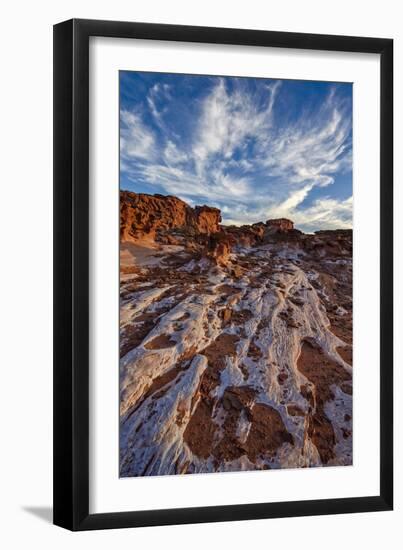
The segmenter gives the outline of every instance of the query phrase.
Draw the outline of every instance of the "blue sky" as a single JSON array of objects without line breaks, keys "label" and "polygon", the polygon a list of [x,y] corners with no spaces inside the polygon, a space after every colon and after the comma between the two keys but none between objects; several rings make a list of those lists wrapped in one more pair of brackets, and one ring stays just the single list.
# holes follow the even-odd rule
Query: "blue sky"
[{"label": "blue sky", "polygon": [[224,224],[247,224],[278,217],[288,217],[303,231],[352,227],[352,84],[304,81],[149,73],[122,71],[120,75],[120,188],[137,192],[166,194],[178,196],[193,206],[207,204],[221,209]]}]

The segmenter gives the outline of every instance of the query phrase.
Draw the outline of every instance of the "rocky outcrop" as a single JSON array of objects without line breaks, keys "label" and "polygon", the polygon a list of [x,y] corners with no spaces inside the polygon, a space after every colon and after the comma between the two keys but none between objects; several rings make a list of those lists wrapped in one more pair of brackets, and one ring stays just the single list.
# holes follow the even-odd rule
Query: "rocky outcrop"
[{"label": "rocky outcrop", "polygon": [[292,221],[285,218],[281,218],[277,219],[271,219],[267,220],[266,225],[268,229],[274,232],[285,232],[292,231],[294,228],[294,224]]},{"label": "rocky outcrop", "polygon": [[324,230],[318,231],[313,235],[306,235],[301,241],[301,247],[311,254],[321,257],[331,255],[336,255],[339,257],[351,257],[352,254],[353,240],[352,230]]},{"label": "rocky outcrop", "polygon": [[273,219],[248,225],[238,226],[221,226],[221,210],[206,205],[193,208],[179,198],[171,196],[140,194],[121,190],[120,201],[120,235],[122,243],[129,242],[136,243],[145,239],[161,245],[182,245],[190,252],[209,259],[221,266],[229,266],[231,252],[238,247],[248,248],[261,245],[287,243],[319,258],[329,254],[344,258],[352,255],[352,230],[334,230],[318,231],[313,235],[304,233],[294,228],[294,222],[285,218]]},{"label": "rocky outcrop", "polygon": [[227,266],[233,242],[231,238],[223,231],[210,235],[208,246],[207,256],[215,261],[217,265]]},{"label": "rocky outcrop", "polygon": [[303,236],[298,240],[277,240],[248,247],[233,245],[234,234],[224,230],[204,237],[205,253],[182,246],[159,245],[150,264],[138,249],[132,273],[124,273],[121,282],[120,327],[120,475],[124,477],[211,472],[347,465],[352,465],[352,276],[351,233],[325,232]]},{"label": "rocky outcrop", "polygon": [[221,217],[221,213],[219,209],[211,207],[205,205],[203,206],[196,206],[193,211],[195,220],[195,226],[198,232],[209,235],[218,232],[220,229]]},{"label": "rocky outcrop", "polygon": [[[195,234],[202,234],[209,235],[218,231],[221,220],[220,210],[207,206],[198,206],[194,209],[177,197],[171,196],[140,194],[127,191],[120,191],[120,237],[122,242],[135,241],[146,236],[156,240],[175,230],[183,230]],[[172,239],[172,235],[168,235],[167,239]]]},{"label": "rocky outcrop", "polygon": [[226,233],[232,236],[234,245],[236,244],[247,247],[277,242],[280,241],[293,241],[300,240],[304,234],[300,231],[295,229],[292,221],[285,219],[277,219],[273,220],[269,220],[265,223],[261,222],[255,223],[251,225],[235,226],[223,226]]},{"label": "rocky outcrop", "polygon": [[352,230],[323,231],[308,235],[298,231],[290,220],[281,219],[237,227],[220,226],[220,213],[216,208],[202,207],[192,208],[178,198],[124,193],[121,208],[122,258],[125,254],[126,264],[121,263],[120,343],[120,476],[136,476],[347,465],[352,465],[352,342]]},{"label": "rocky outcrop", "polygon": [[253,246],[261,242],[262,244],[266,229],[266,225],[261,222],[254,224],[250,225],[236,226],[226,226],[225,229],[226,233],[232,238],[232,242],[234,245],[237,244],[241,246],[248,247]]}]

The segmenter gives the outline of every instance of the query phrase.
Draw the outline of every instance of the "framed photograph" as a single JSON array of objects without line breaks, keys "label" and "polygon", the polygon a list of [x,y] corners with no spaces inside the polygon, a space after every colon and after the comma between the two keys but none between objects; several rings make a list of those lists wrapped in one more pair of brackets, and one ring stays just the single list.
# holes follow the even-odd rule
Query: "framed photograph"
[{"label": "framed photograph", "polygon": [[384,39],[72,19],[54,26],[54,524],[73,530],[82,530],[391,510],[393,505],[392,257],[393,221],[393,41]]}]

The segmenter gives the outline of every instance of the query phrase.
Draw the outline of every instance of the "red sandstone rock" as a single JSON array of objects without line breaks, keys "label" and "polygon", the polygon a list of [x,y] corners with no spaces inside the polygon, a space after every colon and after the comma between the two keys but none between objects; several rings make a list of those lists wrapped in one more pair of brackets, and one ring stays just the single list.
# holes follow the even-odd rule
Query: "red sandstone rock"
[{"label": "red sandstone rock", "polygon": [[[122,238],[147,242],[127,243],[122,247],[126,264],[122,265],[120,331],[121,374],[121,456],[120,469],[122,477],[279,468],[348,465],[352,463],[352,267],[352,230],[319,231],[314,234],[303,234],[288,220],[277,220],[240,227],[219,226],[220,211],[207,207],[191,208],[178,198],[122,193]],[[269,404],[261,402],[261,396],[270,394],[274,389],[278,397]],[[127,258],[128,250],[132,255],[132,265]]]},{"label": "red sandstone rock", "polygon": [[272,231],[276,233],[285,233],[288,231],[292,231],[294,228],[294,224],[291,220],[287,220],[287,218],[277,218],[279,219],[271,220],[267,220],[266,225],[268,227],[269,231]]},{"label": "red sandstone rock", "polygon": [[120,191],[120,231],[121,241],[134,241],[145,236],[156,237],[157,233],[177,229],[190,230],[194,232],[208,235],[219,231],[219,224],[221,220],[220,210],[207,206],[199,206],[194,209],[177,197],[170,196],[139,194],[127,191]]},{"label": "red sandstone rock", "polygon": [[213,207],[205,206],[196,206],[194,210],[195,221],[197,229],[200,233],[211,234],[219,231],[220,228],[219,225],[221,221],[221,214],[219,209]]},{"label": "red sandstone rock", "polygon": [[209,241],[207,248],[207,253],[208,257],[213,258],[218,265],[226,266],[228,262],[230,253],[231,251],[232,239],[226,235],[225,231],[221,231],[210,236]]},{"label": "red sandstone rock", "polygon": [[273,219],[267,220],[266,225],[269,229],[270,230],[272,230],[276,232],[286,232],[290,231],[294,229],[294,224],[292,221],[285,218],[281,218],[277,219]]},{"label": "red sandstone rock", "polygon": [[313,235],[307,235],[294,228],[294,223],[286,218],[272,219],[250,225],[236,226],[220,226],[221,214],[219,209],[208,206],[190,207],[185,201],[173,196],[139,194],[127,191],[120,191],[120,230],[121,242],[136,241],[146,238],[164,244],[185,246],[187,250],[208,257],[218,264],[224,267],[228,265],[231,252],[236,246],[253,247],[261,244],[287,242],[312,254],[318,258],[330,254],[337,257],[349,257],[352,253],[352,230],[318,231]]}]

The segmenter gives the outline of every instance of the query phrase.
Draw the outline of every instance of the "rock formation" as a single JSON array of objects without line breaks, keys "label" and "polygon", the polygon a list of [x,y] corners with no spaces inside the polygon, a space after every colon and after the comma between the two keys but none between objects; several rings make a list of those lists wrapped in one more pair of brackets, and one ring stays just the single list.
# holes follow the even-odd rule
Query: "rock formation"
[{"label": "rock formation", "polygon": [[281,218],[277,219],[271,219],[267,220],[266,225],[267,226],[269,230],[271,230],[275,232],[286,232],[290,231],[294,229],[294,224],[292,221],[285,218]]},{"label": "rock formation", "polygon": [[221,226],[220,211],[205,206],[192,208],[176,197],[153,196],[122,192],[121,203],[121,270],[120,343],[120,476],[134,476],[343,465],[352,464],[352,230],[320,231],[309,235],[295,229],[292,221],[283,219],[239,227]]},{"label": "rock formation", "polygon": [[218,231],[221,220],[220,210],[207,206],[198,206],[193,209],[179,198],[170,196],[139,194],[123,190],[120,194],[120,229],[121,241],[135,241],[144,236],[150,236],[155,238],[167,231],[184,229],[189,232],[204,234],[210,234]]}]

